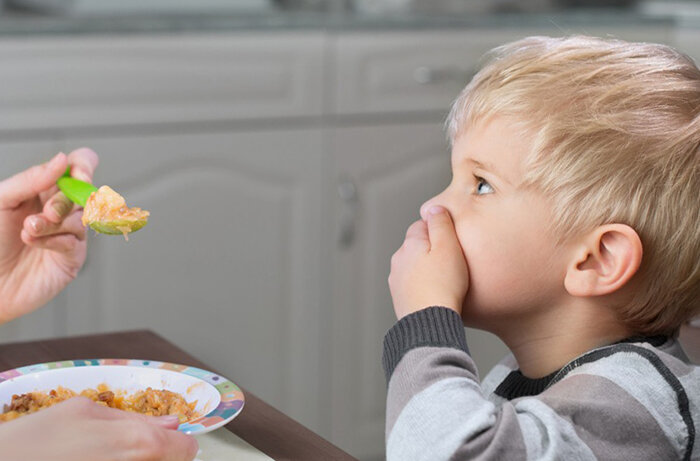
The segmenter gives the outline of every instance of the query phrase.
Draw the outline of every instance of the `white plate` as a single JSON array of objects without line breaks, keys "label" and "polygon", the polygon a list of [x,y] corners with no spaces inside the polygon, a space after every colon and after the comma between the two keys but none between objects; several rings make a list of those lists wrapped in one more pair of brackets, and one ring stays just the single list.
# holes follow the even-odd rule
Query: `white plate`
[{"label": "white plate", "polygon": [[244,396],[241,390],[230,380],[209,371],[184,365],[148,360],[118,359],[85,359],[37,364],[6,371],[0,373],[0,409],[11,402],[13,395],[36,391],[46,392],[61,386],[78,393],[87,388],[95,388],[102,383],[114,390],[123,391],[130,394],[150,387],[154,389],[164,389],[181,394],[187,402],[197,401],[195,411],[202,416],[196,419],[180,424],[177,430],[190,434],[202,434],[222,426],[237,416],[244,406]]}]

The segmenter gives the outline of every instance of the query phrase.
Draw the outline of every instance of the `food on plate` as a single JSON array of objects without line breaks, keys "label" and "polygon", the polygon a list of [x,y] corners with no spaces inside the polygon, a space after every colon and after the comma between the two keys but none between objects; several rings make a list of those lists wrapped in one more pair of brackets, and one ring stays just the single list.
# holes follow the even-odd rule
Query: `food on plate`
[{"label": "food on plate", "polygon": [[148,217],[150,213],[137,207],[128,208],[124,198],[108,186],[104,185],[90,195],[86,202],[83,213],[82,223],[98,232],[108,234],[123,234],[128,241],[127,234],[140,229],[146,225]]},{"label": "food on plate", "polygon": [[127,396],[125,392],[112,390],[105,384],[99,384],[96,389],[89,388],[77,393],[61,386],[47,392],[31,392],[19,395],[13,395],[11,403],[4,406],[4,411],[0,416],[0,422],[10,421],[26,414],[30,414],[58,403],[77,396],[87,397],[99,404],[113,408],[154,416],[177,415],[182,423],[196,418],[200,416],[195,410],[197,402],[188,402],[178,393],[166,390],[157,390],[150,387]]}]

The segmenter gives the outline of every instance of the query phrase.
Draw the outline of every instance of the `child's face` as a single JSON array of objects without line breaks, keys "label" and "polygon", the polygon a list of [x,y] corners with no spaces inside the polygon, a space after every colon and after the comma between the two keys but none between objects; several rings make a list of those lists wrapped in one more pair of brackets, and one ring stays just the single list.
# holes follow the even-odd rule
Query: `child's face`
[{"label": "child's face", "polygon": [[421,217],[426,220],[428,209],[433,205],[441,205],[449,211],[454,221],[456,233],[468,264],[470,283],[463,308],[463,317],[466,324],[497,332],[504,321],[535,314],[543,308],[550,307],[565,293],[563,282],[566,268],[565,248],[556,246],[556,240],[549,232],[553,218],[550,204],[542,193],[520,187],[524,175],[523,162],[530,146],[530,140],[517,131],[508,118],[493,118],[487,123],[478,123],[455,139],[451,157],[453,174],[452,181],[444,191],[421,206]]}]

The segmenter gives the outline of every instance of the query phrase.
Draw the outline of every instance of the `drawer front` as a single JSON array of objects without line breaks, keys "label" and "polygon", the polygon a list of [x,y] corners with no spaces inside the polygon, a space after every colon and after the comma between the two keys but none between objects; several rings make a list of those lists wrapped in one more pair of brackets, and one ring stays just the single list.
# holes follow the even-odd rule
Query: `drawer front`
[{"label": "drawer front", "polygon": [[496,46],[531,35],[545,35],[558,36],[579,33],[601,36],[613,35],[624,39],[667,42],[667,30],[661,26],[649,28],[610,26],[560,28],[553,25],[529,28],[477,29],[446,32],[427,31],[372,33],[346,33],[335,36],[333,46],[337,57],[333,73],[335,79],[332,108],[335,113],[342,114],[417,111],[440,111],[446,114],[451,104],[478,69],[484,53]]},{"label": "drawer front", "polygon": [[301,34],[130,36],[82,36],[0,40],[0,61],[4,70],[0,73],[0,130],[193,121],[283,117],[317,115],[321,112],[323,37],[319,32]]},{"label": "drawer front", "polygon": [[378,34],[350,34],[337,36],[335,44],[337,56],[335,75],[337,82],[335,88],[334,111],[339,114],[416,111],[447,111],[451,103],[475,73],[479,59],[490,48],[508,40],[506,31],[495,33],[449,32],[422,31]]}]

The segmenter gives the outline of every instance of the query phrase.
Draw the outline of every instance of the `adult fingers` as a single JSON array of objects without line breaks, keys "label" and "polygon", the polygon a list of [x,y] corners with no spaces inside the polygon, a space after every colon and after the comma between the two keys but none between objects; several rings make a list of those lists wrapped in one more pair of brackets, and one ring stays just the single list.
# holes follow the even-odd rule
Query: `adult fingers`
[{"label": "adult fingers", "polygon": [[448,251],[459,250],[461,253],[461,248],[455,230],[453,222],[448,212],[445,208],[435,205],[428,210],[428,218],[427,231],[429,236],[431,247],[431,251],[436,250],[441,251],[445,250]]},{"label": "adult fingers", "polygon": [[62,192],[58,191],[51,196],[46,202],[43,207],[43,214],[50,222],[58,224],[67,216],[70,214],[73,209],[73,204]]},{"label": "adult fingers", "polygon": [[167,461],[193,461],[199,450],[199,446],[197,440],[192,436],[174,430],[162,429],[158,429],[165,434],[166,442],[166,451],[163,459]]},{"label": "adult fingers", "polygon": [[86,239],[86,229],[81,222],[82,214],[79,210],[75,210],[64,219],[56,223],[49,219],[43,214],[30,215],[25,219],[23,228],[31,238],[37,239],[42,237],[46,237],[58,234],[70,234],[81,241]]},{"label": "adult fingers", "polygon": [[84,147],[72,151],[68,156],[68,161],[71,166],[71,176],[77,179],[92,183],[93,174],[99,163],[99,156],[91,149]]},{"label": "adult fingers", "polygon": [[27,245],[33,247],[45,249],[62,253],[69,253],[75,250],[81,241],[73,234],[59,234],[45,237],[35,238],[30,236],[24,228],[20,235],[23,242]]},{"label": "adult fingers", "polygon": [[[73,151],[68,155],[68,163],[71,167],[71,176],[77,179],[88,182],[92,182],[94,172],[99,162],[99,158],[95,152],[88,148],[81,148]],[[73,204],[63,193],[59,192],[57,187],[53,187],[45,191],[40,195],[41,199],[44,204],[44,212],[48,218],[54,222],[59,222],[72,209]]]},{"label": "adult fingers", "polygon": [[155,416],[151,416],[133,412],[127,412],[120,410],[99,405],[94,405],[93,407],[88,408],[95,417],[99,417],[100,419],[117,420],[129,420],[147,423],[166,429],[177,429],[180,423],[178,415]]},{"label": "adult fingers", "polygon": [[131,455],[126,459],[135,459],[171,461],[192,461],[198,452],[198,443],[194,437],[185,434],[171,428],[164,427],[164,424],[173,424],[166,419],[106,408],[113,411],[111,413],[103,412],[106,417],[117,432],[124,436],[130,446],[126,447]]},{"label": "adult fingers", "polygon": [[[103,433],[108,434],[106,449],[123,454],[123,459],[136,460],[192,461],[198,452],[198,443],[194,438],[165,426],[174,424],[169,418],[159,418],[111,408],[99,405],[86,398],[74,398],[58,405],[64,405],[64,410],[68,414],[81,414],[84,418],[96,421],[101,420],[105,424]],[[114,445],[110,446],[110,440]]]},{"label": "adult fingers", "polygon": [[62,175],[66,168],[67,164],[67,158],[64,153],[59,153],[48,162],[41,165],[34,166],[11,177],[1,182],[0,183],[0,209],[14,208],[23,202],[29,199],[37,196],[42,192],[52,187],[58,178]]},{"label": "adult fingers", "polygon": [[[71,176],[77,179],[88,182],[92,182],[94,172],[99,162],[99,158],[95,152],[88,148],[81,148],[73,151],[68,155],[68,162],[71,167]],[[60,223],[61,220],[70,213],[74,206],[72,202],[61,192],[54,189],[53,194],[45,202],[43,212],[47,219],[55,223]]]},{"label": "adult fingers", "polygon": [[177,429],[180,423],[180,418],[176,415],[168,415],[164,416],[155,416],[147,417],[147,422],[164,428],[171,429]]}]

